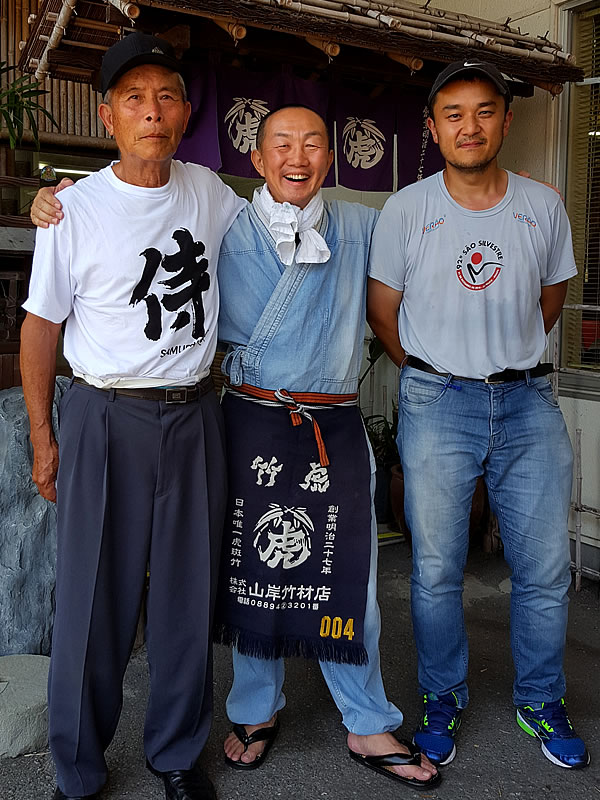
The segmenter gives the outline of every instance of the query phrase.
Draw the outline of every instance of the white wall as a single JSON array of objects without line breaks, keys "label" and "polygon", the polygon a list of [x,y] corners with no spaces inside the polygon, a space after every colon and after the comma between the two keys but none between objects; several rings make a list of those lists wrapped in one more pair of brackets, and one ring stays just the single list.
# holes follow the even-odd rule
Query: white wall
[{"label": "white wall", "polygon": [[[600,507],[600,418],[598,402],[579,398],[561,397],[560,404],[574,448],[576,439],[576,428],[581,429],[582,469],[582,504],[596,508]],[[600,520],[590,514],[584,513],[582,517],[582,544],[600,549]],[[599,560],[584,552],[582,561],[597,570]],[[570,516],[569,525],[570,533],[575,534],[576,518],[573,511]],[[574,469],[573,499],[575,498],[576,486]]]}]

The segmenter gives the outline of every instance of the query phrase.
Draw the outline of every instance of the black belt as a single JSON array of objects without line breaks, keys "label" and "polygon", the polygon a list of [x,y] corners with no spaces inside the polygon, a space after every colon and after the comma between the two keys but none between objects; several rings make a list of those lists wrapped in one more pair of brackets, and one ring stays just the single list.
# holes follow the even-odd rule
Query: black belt
[{"label": "black belt", "polygon": [[437,371],[431,365],[416,357],[409,355],[406,360],[407,365],[422,371],[444,377],[451,377],[458,380],[483,382],[490,384],[513,382],[526,379],[528,374],[533,378],[547,375],[555,371],[552,363],[539,363],[534,367],[528,370],[521,370],[509,369],[490,375],[486,378],[470,378]]},{"label": "black belt", "polygon": [[87,383],[83,378],[75,377],[73,382],[104,391],[114,391],[115,395],[163,402],[170,404],[183,404],[194,401],[212,391],[214,387],[211,375],[196,384],[189,386],[134,388],[126,388],[104,389],[100,387],[94,387]]}]

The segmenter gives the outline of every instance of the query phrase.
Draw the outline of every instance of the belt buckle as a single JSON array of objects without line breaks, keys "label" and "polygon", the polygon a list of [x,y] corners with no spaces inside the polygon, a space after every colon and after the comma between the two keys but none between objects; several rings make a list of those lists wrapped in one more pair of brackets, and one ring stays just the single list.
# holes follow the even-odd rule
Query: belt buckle
[{"label": "belt buckle", "polygon": [[497,385],[507,382],[503,380],[492,380],[493,376],[489,376],[485,378],[484,379],[484,383],[490,385]]},{"label": "belt buckle", "polygon": [[187,397],[188,391],[186,387],[177,387],[173,388],[167,388],[165,391],[165,403],[170,404],[183,404],[187,403]]}]

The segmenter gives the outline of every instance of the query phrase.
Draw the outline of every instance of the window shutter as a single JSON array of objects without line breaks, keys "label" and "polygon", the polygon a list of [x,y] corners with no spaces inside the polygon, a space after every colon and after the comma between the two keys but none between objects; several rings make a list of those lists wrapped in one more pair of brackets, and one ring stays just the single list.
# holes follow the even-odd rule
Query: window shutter
[{"label": "window shutter", "polygon": [[[570,102],[569,151],[567,189],[567,208],[572,228],[575,257],[580,274],[570,281],[566,304],[600,307],[600,8],[588,8],[573,14],[573,50],[578,63],[585,71],[584,83],[572,87]],[[600,309],[566,309],[563,313],[562,366],[600,372]]]}]

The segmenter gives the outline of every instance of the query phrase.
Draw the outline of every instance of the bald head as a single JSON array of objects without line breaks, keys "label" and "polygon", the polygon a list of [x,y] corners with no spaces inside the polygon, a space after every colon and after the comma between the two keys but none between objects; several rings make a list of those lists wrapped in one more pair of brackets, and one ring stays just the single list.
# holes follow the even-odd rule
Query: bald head
[{"label": "bald head", "polygon": [[269,112],[260,121],[256,137],[256,149],[260,150],[264,141],[265,133],[267,127],[276,116],[284,112],[293,109],[295,110],[302,109],[311,113],[315,117],[315,127],[322,126],[322,130],[326,136],[328,147],[329,145],[329,134],[325,122],[321,116],[306,106],[299,104],[300,105],[289,104]]},{"label": "bald head", "polygon": [[260,141],[251,155],[253,164],[260,175],[264,177],[272,197],[279,203],[287,202],[304,209],[321,188],[331,165],[333,157],[325,124],[321,117],[313,111],[303,106],[290,106],[277,110],[264,118]]}]

